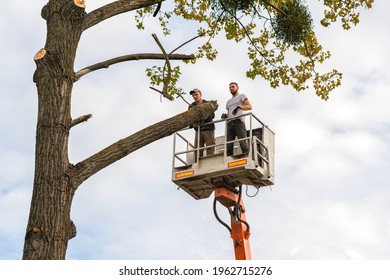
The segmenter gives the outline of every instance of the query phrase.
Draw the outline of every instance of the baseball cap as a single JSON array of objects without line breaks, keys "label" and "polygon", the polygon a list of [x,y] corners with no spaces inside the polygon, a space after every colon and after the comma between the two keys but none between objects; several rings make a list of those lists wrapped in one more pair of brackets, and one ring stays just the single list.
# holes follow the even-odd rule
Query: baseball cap
[{"label": "baseball cap", "polygon": [[202,93],[201,92],[198,88],[196,88],[190,91],[190,95],[192,95],[196,92]]}]

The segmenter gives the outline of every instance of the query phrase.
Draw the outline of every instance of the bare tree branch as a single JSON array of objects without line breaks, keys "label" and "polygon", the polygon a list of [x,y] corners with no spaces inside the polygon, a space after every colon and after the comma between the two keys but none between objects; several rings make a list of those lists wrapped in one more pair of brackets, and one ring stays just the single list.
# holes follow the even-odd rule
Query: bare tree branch
[{"label": "bare tree branch", "polygon": [[[261,56],[264,60],[265,60],[271,65],[275,67],[276,67],[261,51],[254,42],[252,38],[244,24],[241,22],[239,18],[237,18],[236,14],[234,14],[226,8],[222,2],[220,2],[225,11],[235,18],[236,22],[242,27],[250,43]],[[273,7],[272,4],[271,7]]]},{"label": "bare tree branch", "polygon": [[166,98],[171,101],[175,100],[174,99],[174,97],[168,94],[166,93],[168,92],[165,92],[150,86],[149,88],[159,93]]},{"label": "bare tree branch", "polygon": [[196,106],[192,109],[160,122],[143,129],[136,133],[118,141],[102,150],[94,155],[75,165],[70,172],[74,175],[74,186],[77,187],[83,182],[90,177],[106,167],[130,154],[131,153],[155,141],[170,135],[194,123],[205,119],[218,109],[218,105],[216,101],[211,101],[198,106]]},{"label": "bare tree branch", "polygon": [[[115,64],[127,61],[147,59],[156,60],[165,60],[165,56],[163,54],[151,53],[144,53],[142,54],[131,54],[118,57],[114,58],[101,62],[91,65],[80,70],[75,73],[75,81],[79,80],[83,76],[89,73],[100,69],[107,68],[112,65]],[[194,59],[194,55],[176,54],[170,54],[168,59],[175,60],[189,60]]]},{"label": "bare tree branch", "polygon": [[268,1],[264,0],[261,1],[264,3],[264,4],[269,6],[276,10],[280,13],[281,13],[285,16],[287,17],[289,16],[286,12],[274,5]]},{"label": "bare tree branch", "polygon": [[165,1],[165,0],[119,0],[108,4],[88,13],[85,17],[83,28],[83,31],[107,19],[122,13],[124,13],[135,10],[150,6]]},{"label": "bare tree branch", "polygon": [[[194,40],[201,36],[199,35],[198,35],[187,41],[182,44],[176,48],[167,55],[164,49],[155,34],[152,35],[156,42],[158,44],[164,55],[166,62],[164,66],[164,68],[166,64],[168,67],[168,75],[167,79],[164,79],[164,86],[162,91],[159,90],[153,87],[150,87],[151,89],[156,91],[160,93],[163,96],[171,101],[175,98],[167,93],[167,89],[171,76],[171,68],[169,60],[172,56],[172,54],[180,48]],[[183,97],[180,94],[179,96],[185,101]],[[192,57],[195,58],[195,56]]]},{"label": "bare tree branch", "polygon": [[156,17],[160,10],[162,2],[158,3],[158,4],[155,11],[154,10],[153,17]]},{"label": "bare tree branch", "polygon": [[184,93],[181,88],[177,93],[177,94],[189,107],[193,107],[195,106],[191,105],[192,104],[188,102],[183,96]]},{"label": "bare tree branch", "polygon": [[194,40],[202,36],[200,35],[198,35],[190,39],[183,43],[179,46],[170,52],[169,54],[172,54],[180,48]]},{"label": "bare tree branch", "polygon": [[77,118],[72,120],[71,124],[71,128],[72,127],[81,123],[89,120],[92,116],[92,114],[86,114],[88,115],[81,116]]},{"label": "bare tree branch", "polygon": [[168,87],[171,80],[171,71],[172,73],[171,65],[169,59],[169,57],[166,52],[159,40],[156,34],[152,34],[152,36],[161,50],[164,56],[166,62],[165,63],[164,70],[166,65],[168,70],[167,77],[163,77],[163,88],[162,92],[161,92],[164,97],[170,100],[173,100],[172,96],[169,95],[167,91],[168,91]]}]

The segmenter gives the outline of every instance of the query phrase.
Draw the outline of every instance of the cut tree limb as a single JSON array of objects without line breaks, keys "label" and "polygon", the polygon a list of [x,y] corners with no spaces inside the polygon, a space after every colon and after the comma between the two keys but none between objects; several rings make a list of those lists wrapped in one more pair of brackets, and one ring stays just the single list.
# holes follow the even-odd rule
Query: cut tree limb
[{"label": "cut tree limb", "polygon": [[218,105],[216,101],[212,101],[196,106],[190,110],[189,110],[175,116],[152,125],[141,130],[136,133],[118,141],[75,165],[73,170],[74,174],[73,181],[75,187],[79,186],[90,177],[106,167],[135,151],[153,142],[173,134],[174,133],[195,123],[205,119],[218,109]]}]

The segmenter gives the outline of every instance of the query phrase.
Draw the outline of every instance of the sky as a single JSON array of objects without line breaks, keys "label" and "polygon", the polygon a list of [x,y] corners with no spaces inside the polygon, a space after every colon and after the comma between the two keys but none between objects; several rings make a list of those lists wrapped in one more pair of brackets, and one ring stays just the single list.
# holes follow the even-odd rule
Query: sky
[{"label": "sky", "polygon": [[[317,36],[324,47],[332,52],[332,59],[323,66],[343,72],[342,86],[335,90],[326,103],[312,92],[297,93],[287,87],[272,89],[261,79],[250,80],[244,77],[247,65],[246,48],[218,39],[219,55],[215,62],[204,61],[183,67],[180,85],[187,91],[196,87],[201,89],[205,98],[219,101],[216,116],[220,116],[229,97],[228,83],[236,80],[252,104],[254,113],[275,132],[275,186],[260,189],[256,197],[243,196],[252,233],[250,239],[253,259],[274,260],[329,260],[360,259],[365,260],[390,259],[390,173],[390,75],[387,69],[390,61],[388,31],[390,2],[376,0],[372,10],[362,10],[360,25],[344,32],[337,24],[328,29],[320,28],[318,2],[312,11]],[[77,236],[69,241],[67,259],[82,260],[114,259],[223,260],[234,259],[232,242],[226,229],[215,220],[212,208],[213,199],[195,200],[171,182],[173,136],[169,136],[144,147],[92,177],[79,188],[73,201],[71,217],[77,228]],[[21,259],[33,183],[37,93],[32,78],[35,68],[33,56],[45,43],[46,26],[39,13],[46,0],[24,1],[16,0],[3,3],[0,15],[1,52],[0,137],[0,260]],[[182,101],[161,100],[159,95],[150,90],[145,69],[154,63],[138,61],[120,64],[85,76],[74,85],[71,116],[75,117],[92,113],[92,119],[73,128],[71,132],[69,152],[71,162],[76,163],[114,142],[156,122],[187,110],[187,105]],[[131,13],[107,21],[83,33],[76,60],[75,70],[120,55],[142,52],[160,52],[151,35],[156,32],[168,51],[190,38],[194,26],[187,23],[176,24],[170,38],[164,38],[153,21],[143,33],[135,29]],[[111,1],[87,1],[87,12]],[[184,47],[182,53],[194,51],[193,45]],[[255,189],[248,187],[249,196]]]}]

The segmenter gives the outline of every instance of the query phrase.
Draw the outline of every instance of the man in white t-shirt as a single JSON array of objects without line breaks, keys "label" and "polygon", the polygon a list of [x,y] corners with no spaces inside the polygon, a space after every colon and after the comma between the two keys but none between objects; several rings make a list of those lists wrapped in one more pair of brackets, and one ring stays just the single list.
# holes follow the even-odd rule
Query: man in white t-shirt
[{"label": "man in white t-shirt", "polygon": [[[240,115],[244,114],[244,111],[251,110],[252,106],[245,94],[240,94],[238,91],[239,87],[236,82],[231,82],[229,85],[230,94],[231,93],[233,97],[226,102],[227,116],[229,118],[236,117]],[[237,118],[227,121],[227,141],[233,141],[236,137],[239,139],[246,138],[246,129],[244,120],[245,116],[240,118]],[[242,153],[247,155],[249,152],[247,141],[239,141]],[[233,155],[233,143],[229,143],[227,146],[227,156]]]}]

